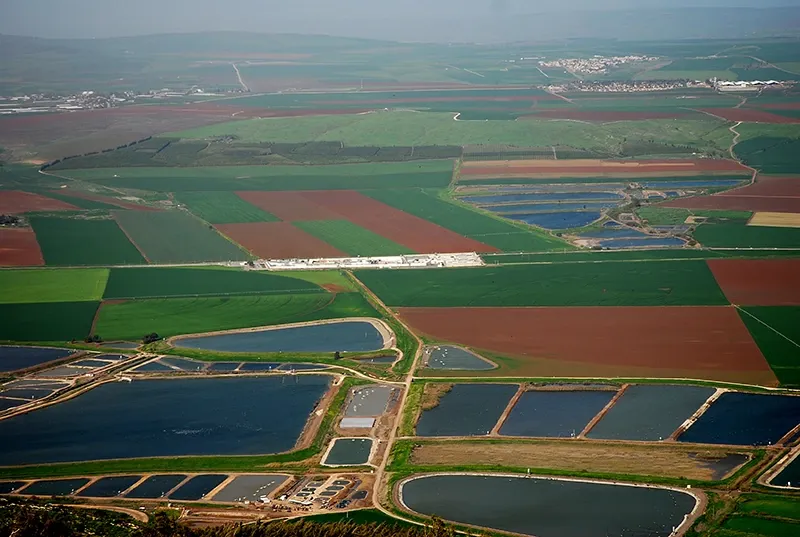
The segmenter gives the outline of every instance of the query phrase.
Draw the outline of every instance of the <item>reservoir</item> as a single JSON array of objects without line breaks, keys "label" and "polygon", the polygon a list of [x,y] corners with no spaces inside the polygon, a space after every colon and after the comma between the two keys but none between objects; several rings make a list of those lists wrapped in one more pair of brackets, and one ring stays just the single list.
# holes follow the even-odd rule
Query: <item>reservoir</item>
[{"label": "reservoir", "polygon": [[283,452],[293,448],[311,412],[328,389],[330,377],[321,375],[304,375],[292,377],[231,377],[155,380],[136,380],[130,383],[106,383],[65,402],[0,421],[0,438],[13,440],[0,443],[0,465],[12,465],[140,457],[160,457],[190,455],[247,455]]},{"label": "reservoir", "polygon": [[368,352],[384,349],[384,340],[382,335],[374,325],[365,321],[345,321],[325,324],[291,327],[185,338],[174,340],[174,346],[179,347],[222,352]]},{"label": "reservoir", "polygon": [[633,535],[668,536],[694,508],[696,500],[692,495],[673,490],[550,479],[496,476],[460,475],[436,475],[409,480],[401,485],[401,497],[404,504],[413,511],[427,515],[434,515],[450,521],[539,537],[625,537]]}]

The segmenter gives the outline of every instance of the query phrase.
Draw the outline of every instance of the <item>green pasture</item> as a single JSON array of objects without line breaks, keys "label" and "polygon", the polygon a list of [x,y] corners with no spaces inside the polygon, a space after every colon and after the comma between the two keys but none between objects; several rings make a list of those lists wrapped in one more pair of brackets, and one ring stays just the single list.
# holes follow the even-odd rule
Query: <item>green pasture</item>
[{"label": "green pasture", "polygon": [[102,305],[95,331],[106,339],[137,339],[148,333],[155,332],[164,337],[213,331],[349,317],[374,317],[378,315],[360,294],[352,293],[331,294],[322,292],[316,293],[259,295],[247,296],[149,299]]},{"label": "green pasture", "polygon": [[604,124],[542,119],[528,119],[516,121],[454,121],[452,113],[422,113],[403,111],[385,111],[355,116],[276,118],[246,120],[183,131],[173,135],[186,138],[202,138],[231,135],[244,142],[270,141],[279,139],[288,142],[317,141],[339,141],[350,146],[474,145],[503,144],[527,147],[562,145],[616,155],[628,140],[656,140],[666,144],[690,145],[700,151],[726,151],[734,136],[727,129],[723,121],[707,116],[696,119],[676,119],[609,122]]},{"label": "green pasture", "polygon": [[734,222],[732,223],[710,223],[699,225],[694,234],[695,239],[705,247],[718,248],[787,248],[800,249],[800,229],[794,228],[785,228],[758,226],[749,226],[742,222]]},{"label": "green pasture", "polygon": [[310,221],[294,222],[295,226],[352,256],[390,256],[415,253],[414,251],[346,220],[325,220],[323,221]]},{"label": "green pasture", "polygon": [[453,166],[452,160],[435,160],[433,161],[348,164],[313,166],[237,166],[168,168],[114,168],[71,170],[63,172],[67,176],[113,187],[130,188],[160,192],[256,190],[269,191],[292,190],[323,190],[422,187],[430,188],[445,187],[451,182]]},{"label": "green pasture", "polygon": [[18,304],[0,304],[0,316],[4,320],[0,325],[0,340],[19,341],[39,341],[48,342],[82,340],[90,334],[94,317],[98,307],[98,302],[92,301],[75,302],[32,303]]},{"label": "green pasture", "polygon": [[735,515],[730,518],[722,525],[722,529],[734,532],[738,535],[766,537],[792,537],[800,534],[800,522],[796,521],[788,521],[753,517],[749,516]]},{"label": "green pasture", "polygon": [[298,279],[312,283],[318,286],[334,286],[345,290],[349,292],[357,292],[358,290],[354,283],[348,278],[344,272],[331,270],[312,270],[308,271],[297,271],[277,272],[272,274]]},{"label": "green pasture", "polygon": [[85,199],[68,195],[68,193],[64,193],[51,190],[41,190],[29,189],[30,192],[42,195],[54,199],[60,200],[73,205],[81,209],[90,210],[107,210],[120,209],[117,206],[102,202],[93,200]]},{"label": "green pasture", "polygon": [[737,510],[740,513],[751,514],[757,516],[761,516],[778,517],[800,521],[800,497],[765,495],[767,494],[747,494],[743,502],[738,505]]},{"label": "green pasture", "polygon": [[389,306],[404,307],[601,306],[724,305],[728,303],[705,263],[699,260],[628,263],[630,262],[612,262],[600,264],[578,264],[526,265],[434,270],[374,271],[356,271],[355,275]]},{"label": "green pasture", "polygon": [[752,216],[752,212],[742,211],[704,210],[695,210],[679,208],[673,208],[654,206],[645,206],[636,210],[637,215],[650,225],[682,225],[689,216],[700,216],[714,219],[747,220]]},{"label": "green pasture", "polygon": [[174,196],[179,203],[186,205],[191,213],[212,224],[244,223],[255,222],[266,222],[279,221],[275,216],[245,201],[233,192],[221,191],[214,192],[179,192]]},{"label": "green pasture", "polygon": [[797,156],[800,152],[800,124],[792,124],[768,125],[748,123],[739,127],[743,137],[734,149],[737,156],[747,164],[767,174],[786,174],[800,171]]},{"label": "green pasture", "polygon": [[508,221],[481,213],[453,202],[447,201],[437,196],[441,191],[425,191],[418,189],[366,191],[361,192],[372,198],[456,232],[462,235],[505,251],[540,251],[569,248],[573,248],[559,239],[525,226],[518,226]]},{"label": "green pasture", "polygon": [[727,258],[759,258],[800,257],[800,251],[760,250],[720,250],[698,249],[666,249],[628,250],[612,251],[614,250],[595,251],[577,250],[570,252],[557,252],[506,254],[484,254],[481,257],[487,265],[547,263],[545,264],[579,263],[603,263],[619,261],[640,261],[706,259]]},{"label": "green pasture", "polygon": [[745,307],[740,310],[739,314],[781,384],[791,386],[800,386],[800,306],[777,306],[773,307]]},{"label": "green pasture", "polygon": [[260,294],[313,293],[322,291],[320,287],[304,280],[277,275],[266,272],[208,268],[165,268],[146,267],[141,268],[112,268],[103,299],[125,299],[214,296],[222,296],[248,294]]},{"label": "green pasture", "polygon": [[236,245],[219,234],[207,224],[183,211],[174,210],[154,212],[134,211],[115,211],[115,217],[120,225],[152,263],[192,263],[230,261],[245,261],[250,257]]},{"label": "green pasture", "polygon": [[[107,219],[83,219],[35,216],[30,218],[30,222],[40,246],[46,265],[74,266],[144,264],[145,260],[119,227],[116,221]],[[119,211],[122,215],[137,214],[158,214],[133,211]]]},{"label": "green pasture", "polygon": [[51,269],[19,270],[0,270],[0,304],[25,303],[100,301],[102,297],[109,275],[108,269]]}]

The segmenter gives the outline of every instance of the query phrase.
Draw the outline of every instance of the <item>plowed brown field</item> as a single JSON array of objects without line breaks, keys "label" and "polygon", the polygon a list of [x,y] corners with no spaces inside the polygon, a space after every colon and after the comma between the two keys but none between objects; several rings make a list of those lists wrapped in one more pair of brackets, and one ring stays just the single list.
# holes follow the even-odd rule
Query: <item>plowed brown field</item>
[{"label": "plowed brown field", "polygon": [[399,308],[400,316],[416,331],[444,342],[455,343],[516,358],[513,362],[502,360],[500,369],[484,374],[501,376],[628,377],[685,378],[776,385],[777,380],[734,307],[550,307],[546,308]]},{"label": "plowed brown field", "polygon": [[561,173],[595,175],[610,174],[652,174],[656,173],[671,174],[688,172],[698,174],[702,172],[749,172],[746,168],[736,161],[723,159],[682,159],[635,161],[631,160],[607,160],[577,159],[575,160],[530,160],[465,162],[461,169],[461,175],[466,177],[479,176],[503,177],[508,176],[535,176],[539,174],[550,175]]},{"label": "plowed brown field", "polygon": [[0,266],[37,266],[45,264],[34,231],[29,228],[20,229],[0,228]]},{"label": "plowed brown field", "polygon": [[19,191],[4,191],[0,197],[0,214],[19,214],[28,212],[43,211],[57,211],[80,210],[75,206],[62,201],[49,198],[40,195]]},{"label": "plowed brown field", "polygon": [[317,238],[295,227],[290,222],[258,222],[256,223],[222,224],[215,226],[219,231],[244,247],[258,257],[264,259],[315,258],[348,257],[345,253]]},{"label": "plowed brown field", "polygon": [[728,300],[733,304],[749,306],[767,306],[800,305],[800,259],[769,259],[761,260],[719,259],[717,260],[708,260],[707,263]]},{"label": "plowed brown field", "polygon": [[325,208],[304,197],[304,192],[294,191],[278,191],[274,192],[254,191],[241,191],[236,194],[247,202],[260,208],[284,221],[338,220],[343,219],[341,215]]},{"label": "plowed brown field", "polygon": [[660,206],[667,207],[698,209],[710,209],[800,213],[800,178],[784,177],[760,178],[756,183],[715,195],[678,199],[661,204]]},{"label": "plowed brown field", "polygon": [[703,109],[701,111],[721,117],[729,121],[751,122],[781,124],[800,123],[800,118],[794,118],[780,115],[765,111],[741,108],[713,108],[709,109]]}]

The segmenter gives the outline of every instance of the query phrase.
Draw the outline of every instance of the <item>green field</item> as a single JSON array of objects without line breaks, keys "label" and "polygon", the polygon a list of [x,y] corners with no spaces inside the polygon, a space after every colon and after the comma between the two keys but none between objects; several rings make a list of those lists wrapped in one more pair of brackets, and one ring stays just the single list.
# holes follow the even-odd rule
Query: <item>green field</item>
[{"label": "green field", "polygon": [[4,320],[0,325],[0,340],[21,341],[41,341],[48,342],[82,340],[90,333],[94,317],[98,307],[98,302],[64,302],[20,304],[0,304],[0,316]]},{"label": "green field", "polygon": [[453,164],[451,160],[436,160],[413,162],[346,164],[318,166],[236,166],[169,168],[112,168],[72,170],[61,172],[69,177],[81,179],[112,187],[131,188],[160,192],[261,190],[261,191],[367,189],[418,187],[434,188],[447,186],[452,178]]},{"label": "green field", "polygon": [[391,256],[417,253],[412,250],[346,220],[326,220],[324,221],[310,221],[294,222],[295,226],[352,256]]},{"label": "green field", "polygon": [[97,301],[101,299],[110,273],[107,269],[37,269],[35,270],[6,270],[0,271],[0,303],[78,302],[83,301]]},{"label": "green field", "polygon": [[178,202],[187,206],[190,212],[202,219],[212,224],[219,224],[279,221],[276,217],[265,211],[253,205],[246,202],[234,193],[222,191],[223,192],[179,192],[175,197]]},{"label": "green field", "polygon": [[[46,265],[73,266],[144,264],[145,260],[136,248],[128,239],[115,221],[106,219],[81,219],[37,216],[30,218],[30,223],[36,234]],[[132,211],[121,211],[120,214],[158,214]]]},{"label": "green field", "polygon": [[705,247],[719,248],[800,248],[800,229],[792,228],[782,228],[759,226],[748,226],[743,223],[720,223],[716,224],[705,224],[698,226],[694,234],[695,239]]},{"label": "green field", "polygon": [[202,298],[145,299],[105,305],[101,308],[96,331],[106,339],[137,339],[148,333],[155,332],[164,337],[213,331],[358,316],[375,317],[376,313],[361,295],[354,293],[331,294],[315,293]]},{"label": "green field", "polygon": [[357,271],[355,275],[389,306],[424,307],[527,306],[642,306],[693,305],[721,305],[728,304],[706,264],[701,260],[626,263],[530,265],[440,270]]},{"label": "green field", "polygon": [[738,512],[764,516],[779,517],[793,519],[800,521],[800,497],[788,497],[748,494],[745,499],[738,507]]},{"label": "green field", "polygon": [[[749,135],[754,137],[741,141],[735,147],[735,154],[747,164],[758,169],[763,173],[772,174],[785,174],[800,171],[800,165],[797,160],[797,156],[800,152],[800,125],[775,125],[772,130],[754,127],[744,131],[742,136]],[[787,136],[778,136],[783,133]]]},{"label": "green field", "polygon": [[739,315],[782,385],[800,386],[800,306],[783,306],[781,307],[746,307],[739,311]]},{"label": "green field", "polygon": [[150,263],[191,263],[229,261],[245,261],[250,257],[236,245],[226,239],[200,220],[183,211],[174,210],[156,212],[114,211],[115,217],[123,229],[144,253]]},{"label": "green field", "polygon": [[348,292],[357,292],[358,290],[354,283],[346,276],[344,272],[331,270],[311,270],[309,271],[299,271],[277,272],[276,274],[309,282],[321,287],[326,286],[332,286]]},{"label": "green field", "polygon": [[527,226],[518,226],[507,221],[480,213],[452,202],[446,201],[437,196],[438,191],[426,191],[415,189],[398,190],[364,191],[362,193],[372,198],[466,236],[504,251],[522,251],[531,252],[570,248],[569,244],[542,232],[535,231]]},{"label": "green field", "polygon": [[355,116],[315,116],[245,120],[195,129],[171,134],[183,138],[203,138],[231,135],[243,142],[258,142],[280,140],[284,142],[327,141],[343,142],[346,146],[366,146],[473,145],[504,144],[525,147],[536,147],[558,145],[594,150],[604,154],[617,155],[629,140],[657,140],[665,144],[690,145],[699,151],[726,151],[734,136],[724,126],[724,121],[705,116],[695,119],[620,121],[603,124],[541,119],[528,119],[516,121],[454,121],[452,113],[418,113],[403,111],[387,111]]},{"label": "green field", "polygon": [[42,195],[54,199],[60,200],[73,205],[81,209],[90,210],[106,210],[119,209],[119,207],[114,205],[98,201],[86,199],[70,196],[61,192],[44,189],[39,190],[33,189],[29,189],[30,192]]},{"label": "green field", "polygon": [[141,268],[112,268],[103,299],[158,298],[214,296],[222,296],[248,294],[259,294],[314,293],[323,291],[320,287],[309,282],[264,272],[206,268]]},{"label": "green field", "polygon": [[752,212],[740,211],[706,210],[696,210],[652,206],[650,207],[642,207],[636,210],[637,215],[644,220],[650,225],[682,225],[689,216],[701,216],[716,219],[747,220],[752,216]]},{"label": "green field", "polygon": [[794,522],[751,517],[738,515],[730,518],[723,524],[722,529],[732,531],[745,536],[776,537],[793,537],[800,534],[800,522]]}]

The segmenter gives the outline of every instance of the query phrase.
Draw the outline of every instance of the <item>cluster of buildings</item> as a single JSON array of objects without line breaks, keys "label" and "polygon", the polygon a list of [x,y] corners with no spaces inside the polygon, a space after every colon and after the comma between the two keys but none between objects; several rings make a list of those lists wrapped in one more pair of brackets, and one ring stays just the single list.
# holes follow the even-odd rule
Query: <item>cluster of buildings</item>
[{"label": "cluster of buildings", "polygon": [[404,255],[400,256],[337,258],[263,260],[240,264],[245,268],[251,270],[276,270],[280,271],[316,269],[320,270],[369,268],[384,269],[407,268],[434,268],[483,266],[484,262],[477,253],[472,252],[468,253]]},{"label": "cluster of buildings", "polygon": [[549,68],[560,68],[570,72],[584,74],[606,74],[609,70],[626,64],[657,61],[660,58],[656,57],[634,55],[629,55],[625,56],[616,56],[610,57],[598,56],[594,56],[590,58],[579,58],[548,60],[543,60],[539,61],[539,66]]},{"label": "cluster of buildings", "polygon": [[792,83],[774,81],[776,80],[762,81],[755,80],[753,81],[720,81],[715,78],[710,81],[715,90],[722,92],[736,92],[759,91],[765,88],[775,88],[790,84]]},{"label": "cluster of buildings", "polygon": [[684,88],[708,88],[712,85],[702,81],[668,80],[633,81],[595,81],[577,80],[573,82],[556,84],[545,87],[546,90],[553,93],[570,92],[595,92],[620,93],[666,91]]}]

